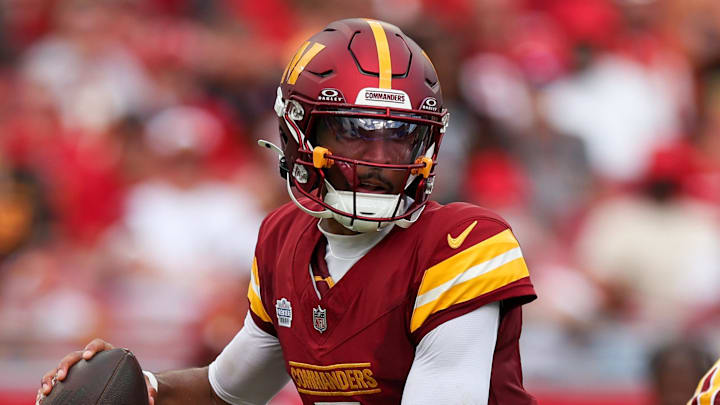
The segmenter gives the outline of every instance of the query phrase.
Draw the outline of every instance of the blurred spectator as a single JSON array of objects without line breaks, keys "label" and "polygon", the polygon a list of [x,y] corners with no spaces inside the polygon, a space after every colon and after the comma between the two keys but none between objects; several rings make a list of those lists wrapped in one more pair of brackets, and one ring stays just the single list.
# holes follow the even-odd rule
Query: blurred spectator
[{"label": "blurred spectator", "polygon": [[45,34],[51,28],[52,10],[53,2],[45,0],[8,0],[3,3],[0,17],[0,60],[13,60],[17,53]]},{"label": "blurred spectator", "polygon": [[[433,192],[434,199],[441,202],[451,202],[463,197],[461,192],[463,179],[468,170],[468,165],[470,157],[469,151],[477,141],[478,134],[472,111],[462,99],[461,88],[462,84],[458,75],[463,65],[456,62],[469,45],[470,38],[447,42],[448,31],[438,24],[431,24],[426,21],[414,21],[413,31],[405,30],[410,35],[418,41],[420,45],[433,60],[443,87],[443,97],[445,105],[452,112],[451,121],[443,138],[443,146],[439,152],[438,163],[444,169],[438,171]],[[404,2],[399,2],[396,6],[402,7]]]},{"label": "blurred spectator", "polygon": [[[702,384],[701,379],[712,363],[713,357],[707,352],[703,346],[697,343],[688,341],[677,341],[660,346],[651,356],[649,360],[649,371],[652,391],[655,405],[667,405],[684,404],[692,396],[693,390],[698,381]],[[698,405],[704,402],[694,403],[690,405]]]},{"label": "blurred spectator", "polygon": [[604,287],[613,308],[608,308],[612,317],[619,317],[627,322],[637,322],[657,336],[660,331],[678,332],[691,313],[717,303],[718,298],[715,292],[720,286],[720,230],[718,226],[717,211],[682,193],[681,180],[688,167],[681,149],[671,152],[661,151],[657,153],[643,185],[641,195],[621,195],[601,203],[592,209],[579,236],[577,251],[581,263]]},{"label": "blurred spectator", "polygon": [[174,107],[157,113],[145,125],[144,144],[155,161],[151,175],[130,190],[127,197],[126,212],[121,222],[134,246],[126,251],[132,252],[144,262],[178,281],[183,279],[191,285],[204,276],[196,271],[200,268],[236,272],[238,267],[247,268],[252,261],[254,237],[262,215],[255,207],[253,197],[245,192],[241,186],[209,177],[206,159],[226,135],[217,119],[210,114],[194,107]]},{"label": "blurred spectator", "polygon": [[[606,1],[573,2],[556,2],[555,14],[572,36],[576,37],[576,73],[553,84],[544,92],[546,111],[549,123],[561,132],[577,136],[586,143],[591,164],[597,174],[614,181],[632,181],[640,175],[649,158],[649,153],[662,142],[676,137],[682,132],[685,118],[692,101],[691,74],[685,61],[666,44],[657,38],[654,24],[618,26],[619,13]],[[649,2],[642,7],[651,8],[661,7],[659,2]],[[626,13],[634,8],[623,8]]]},{"label": "blurred spectator", "polygon": [[512,61],[502,55],[486,54],[479,54],[468,60],[462,66],[459,79],[463,96],[477,112],[493,120],[497,121],[507,128],[518,132],[530,130],[534,122],[534,115],[532,98],[523,73]]},{"label": "blurred spectator", "polygon": [[26,246],[39,241],[48,236],[48,229],[44,229],[49,215],[42,187],[31,173],[20,170],[8,170],[3,168],[0,161],[0,267],[5,259],[16,253]]},{"label": "blurred spectator", "polygon": [[[121,301],[123,323],[143,318],[154,331],[160,326],[166,339],[189,342],[203,340],[201,329],[198,336],[192,329],[207,316],[208,335],[216,351],[224,346],[216,341],[231,338],[242,320],[240,307],[249,275],[249,267],[252,262],[255,238],[263,215],[258,209],[253,195],[241,184],[215,178],[210,171],[207,160],[227,135],[218,119],[211,114],[197,107],[177,106],[158,112],[146,122],[142,136],[143,145],[152,161],[142,179],[129,190],[126,200],[124,216],[108,236],[107,247],[123,269],[136,269],[135,275],[119,281],[122,293],[114,297]],[[125,333],[127,339],[148,339],[147,330],[134,326]],[[188,360],[197,361],[198,352],[191,349],[177,355]],[[231,321],[229,329],[214,322],[223,317]],[[177,330],[176,334],[167,332]]]},{"label": "blurred spectator", "polygon": [[720,58],[720,26],[717,22],[720,17],[720,4],[712,0],[695,0],[693,1],[671,1],[665,2],[666,10],[665,28],[669,30],[689,58],[694,67],[701,71],[706,67],[717,63]]},{"label": "blurred spectator", "polygon": [[693,137],[693,171],[685,180],[686,189],[692,195],[720,207],[720,64],[713,66],[708,66],[700,72],[698,78],[700,90],[698,107],[700,111],[696,136]]},{"label": "blurred spectator", "polygon": [[59,110],[63,125],[67,128],[88,132],[92,135],[104,131],[116,120],[125,115],[140,111],[151,99],[152,89],[142,67],[135,56],[112,36],[113,10],[106,2],[93,2],[81,0],[72,0],[58,3],[56,29],[53,34],[32,46],[25,54],[23,70],[27,78],[47,88],[51,93]]},{"label": "blurred spectator", "polygon": [[554,131],[545,124],[541,115],[539,115],[534,129],[519,139],[514,139],[513,151],[515,155],[527,173],[531,204],[528,208],[540,223],[556,232],[562,232],[574,218],[591,200],[595,183],[594,174],[590,167],[584,146],[576,137],[565,135]]},{"label": "blurred spectator", "polygon": [[606,54],[598,56],[586,70],[579,74],[557,82],[547,89],[545,101],[549,122],[561,132],[577,136],[585,142],[593,169],[601,176],[616,181],[629,181],[638,177],[648,160],[648,152],[665,140],[674,138],[680,131],[680,118],[676,100],[672,98],[667,85],[673,85],[675,81],[659,72],[652,72],[630,60]]},{"label": "blurred spectator", "polygon": [[[0,340],[4,351],[0,352],[0,369],[5,370],[12,367],[13,373],[3,372],[2,388],[24,387],[32,370],[27,368],[35,361],[63,349],[70,350],[81,346],[89,337],[101,332],[104,323],[107,319],[103,302],[97,291],[108,286],[103,281],[104,268],[101,258],[91,252],[81,249],[65,241],[55,240],[27,247],[20,255],[13,256],[3,264],[0,279]],[[52,342],[39,348],[37,342]]]}]

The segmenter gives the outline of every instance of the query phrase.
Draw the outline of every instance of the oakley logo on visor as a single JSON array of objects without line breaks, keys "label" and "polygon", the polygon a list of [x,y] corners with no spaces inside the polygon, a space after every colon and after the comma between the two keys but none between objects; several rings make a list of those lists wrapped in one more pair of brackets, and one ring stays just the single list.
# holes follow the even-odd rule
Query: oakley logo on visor
[{"label": "oakley logo on visor", "polygon": [[408,109],[412,109],[410,99],[405,92],[399,90],[372,88],[364,88],[359,92],[355,103],[359,105],[377,106]]},{"label": "oakley logo on visor", "polygon": [[423,101],[420,107],[420,110],[422,110],[434,112],[438,112],[439,110],[438,103],[436,99],[432,97],[428,97],[423,100]]},{"label": "oakley logo on visor", "polygon": [[340,91],[336,89],[330,88],[322,89],[317,99],[320,101],[324,101],[344,103],[346,102],[344,97]]}]

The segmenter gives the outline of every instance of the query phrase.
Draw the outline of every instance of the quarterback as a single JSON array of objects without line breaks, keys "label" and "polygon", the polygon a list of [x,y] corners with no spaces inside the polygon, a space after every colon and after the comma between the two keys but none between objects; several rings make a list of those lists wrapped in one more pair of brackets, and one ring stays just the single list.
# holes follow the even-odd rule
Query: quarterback
[{"label": "quarterback", "polygon": [[[370,19],[348,19],[331,23],[300,46],[283,73],[274,107],[280,123],[280,147],[264,140],[259,143],[278,154],[280,171],[291,201],[267,216],[258,235],[248,295],[250,307],[244,326],[210,366],[155,374],[145,372],[152,404],[264,404],[290,380],[305,404],[535,404],[535,399],[524,390],[518,344],[521,331],[521,307],[536,297],[521,250],[507,222],[492,212],[470,204],[455,203],[444,206],[429,200],[438,166],[437,157],[448,120],[437,75],[427,54],[395,26]],[[43,377],[39,397],[51,392],[53,380],[63,380],[73,363],[113,346],[97,338],[82,351],[71,353]]]}]

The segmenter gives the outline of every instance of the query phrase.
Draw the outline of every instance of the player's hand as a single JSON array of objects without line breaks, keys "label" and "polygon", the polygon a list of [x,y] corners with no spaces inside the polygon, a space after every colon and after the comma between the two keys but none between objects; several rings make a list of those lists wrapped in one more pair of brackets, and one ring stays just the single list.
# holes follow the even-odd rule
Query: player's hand
[{"label": "player's hand", "polygon": [[71,352],[62,359],[57,367],[47,372],[41,379],[41,386],[37,393],[36,404],[40,404],[45,397],[49,394],[57,381],[63,381],[66,377],[70,368],[82,359],[90,360],[97,352],[114,349],[113,345],[101,339],[97,338],[88,343],[83,350]]}]

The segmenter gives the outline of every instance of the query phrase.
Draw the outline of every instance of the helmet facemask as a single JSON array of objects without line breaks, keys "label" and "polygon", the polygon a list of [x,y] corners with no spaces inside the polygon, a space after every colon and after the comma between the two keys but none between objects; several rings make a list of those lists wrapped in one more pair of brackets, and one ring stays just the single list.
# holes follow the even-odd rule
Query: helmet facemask
[{"label": "helmet facemask", "polygon": [[[305,212],[317,217],[334,219],[352,231],[361,232],[376,231],[393,222],[405,228],[417,219],[432,189],[436,152],[445,124],[440,114],[436,117],[414,112],[396,111],[386,108],[313,108],[310,117],[284,111],[286,122],[296,135],[282,137],[291,144],[298,135],[298,148],[288,148],[297,152],[295,158],[289,157],[288,189],[293,199]],[[323,207],[321,212],[302,205],[292,193],[292,189]],[[305,118],[309,118],[305,123],[307,135],[299,130]],[[287,103],[297,110],[301,104]],[[301,122],[292,122],[291,114]]]}]

